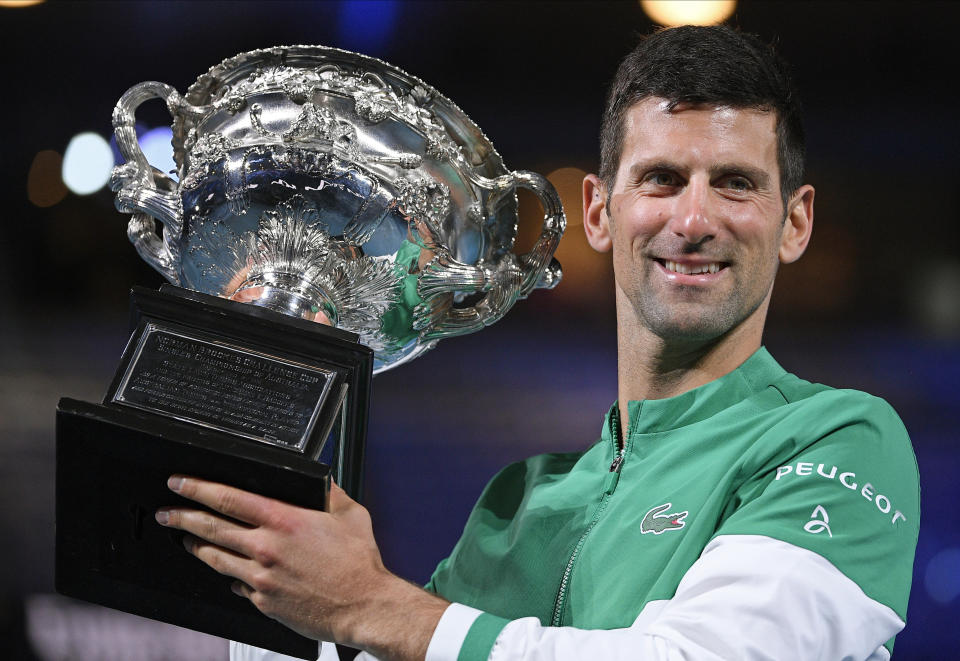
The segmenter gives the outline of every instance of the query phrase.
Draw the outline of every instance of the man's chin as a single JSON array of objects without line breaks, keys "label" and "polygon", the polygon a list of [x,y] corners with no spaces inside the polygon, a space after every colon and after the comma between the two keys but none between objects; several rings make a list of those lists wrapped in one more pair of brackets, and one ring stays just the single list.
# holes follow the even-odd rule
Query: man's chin
[{"label": "man's chin", "polygon": [[672,344],[703,344],[720,339],[729,329],[725,327],[719,328],[702,324],[672,324],[652,329],[655,334],[666,342]]},{"label": "man's chin", "polygon": [[717,315],[715,308],[710,316],[694,311],[687,314],[656,315],[645,320],[648,328],[657,336],[669,344],[699,343],[708,343],[721,338],[736,324],[734,320],[729,319],[722,315]]}]

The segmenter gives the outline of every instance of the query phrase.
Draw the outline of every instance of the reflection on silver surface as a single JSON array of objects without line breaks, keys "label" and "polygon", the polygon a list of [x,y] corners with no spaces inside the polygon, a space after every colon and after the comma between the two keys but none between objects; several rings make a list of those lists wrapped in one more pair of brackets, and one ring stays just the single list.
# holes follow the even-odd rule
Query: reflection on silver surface
[{"label": "reflection on silver surface", "polygon": [[[566,223],[556,191],[539,173],[507,170],[490,142],[458,107],[423,82],[379,60],[341,50],[316,46],[291,46],[243,53],[210,69],[182,95],[164,83],[144,82],[129,89],[119,101],[113,116],[116,138],[126,163],[115,168],[111,182],[118,210],[132,214],[127,233],[142,257],[174,284],[350,329],[376,352],[375,370],[382,371],[420,355],[442,338],[473,332],[493,323],[536,287],[553,287],[560,279],[560,266],[552,257]],[[176,180],[150,167],[137,145],[133,115],[140,104],[152,98],[164,98],[173,117]],[[545,211],[542,232],[531,251],[519,256],[512,252],[516,235],[518,186],[536,193]]]}]

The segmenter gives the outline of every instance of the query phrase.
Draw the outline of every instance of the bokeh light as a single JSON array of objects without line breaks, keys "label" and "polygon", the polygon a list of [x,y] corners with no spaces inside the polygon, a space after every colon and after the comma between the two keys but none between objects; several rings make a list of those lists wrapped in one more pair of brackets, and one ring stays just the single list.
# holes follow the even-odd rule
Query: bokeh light
[{"label": "bokeh light", "polygon": [[63,157],[62,178],[65,185],[73,192],[79,195],[88,195],[100,190],[109,180],[114,163],[114,157],[108,142],[99,134],[92,132],[86,132],[74,136],[69,143]]},{"label": "bokeh light", "polygon": [[655,22],[664,26],[695,25],[712,25],[721,23],[732,15],[736,7],[736,0],[640,0],[640,4],[645,13]]},{"label": "bokeh light", "polygon": [[29,169],[27,179],[27,195],[30,202],[39,207],[49,207],[58,203],[67,195],[68,191],[61,178],[62,158],[58,152],[51,150],[41,150],[34,158]]},{"label": "bokeh light", "polygon": [[815,226],[812,239],[803,257],[794,263],[782,265],[778,273],[775,287],[773,313],[779,318],[803,319],[810,316],[844,309],[856,298],[862,275],[861,264],[862,243],[853,231],[837,223],[825,222]]},{"label": "bokeh light", "polygon": [[960,548],[949,548],[940,552],[931,559],[927,566],[924,581],[927,592],[932,599],[941,604],[948,604],[960,595]]},{"label": "bokeh light", "polygon": [[346,0],[340,3],[338,26],[339,44],[346,48],[363,52],[379,52],[391,36],[400,4],[394,0]]},{"label": "bokeh light", "polygon": [[582,224],[582,182],[587,173],[582,169],[575,167],[561,167],[549,173],[547,178],[557,191],[563,205],[569,226]]},{"label": "bokeh light", "polygon": [[555,254],[563,269],[564,277],[557,292],[565,301],[583,307],[592,307],[607,301],[607,294],[612,291],[612,269],[609,255],[598,253],[588,245],[583,226],[582,207],[582,182],[587,173],[582,169],[575,167],[560,167],[546,176],[556,189],[561,199],[567,219],[567,228]]},{"label": "bokeh light", "polygon": [[141,150],[150,165],[159,170],[168,174],[174,173],[176,166],[173,158],[172,137],[172,131],[170,127],[158,127],[147,131],[138,138]]},{"label": "bokeh light", "polygon": [[46,0],[0,0],[0,8],[17,8],[28,7],[41,4]]},{"label": "bokeh light", "polygon": [[919,265],[911,281],[910,294],[911,304],[917,324],[932,336],[945,339],[960,339],[960,259],[928,258]]}]

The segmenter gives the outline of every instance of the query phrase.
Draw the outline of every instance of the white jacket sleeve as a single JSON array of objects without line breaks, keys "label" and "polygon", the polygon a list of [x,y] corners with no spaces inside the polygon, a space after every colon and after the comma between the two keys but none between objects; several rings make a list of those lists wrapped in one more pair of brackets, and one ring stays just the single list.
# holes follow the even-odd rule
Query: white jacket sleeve
[{"label": "white jacket sleeve", "polygon": [[[294,657],[236,642],[230,640],[230,661],[303,661]],[[339,656],[335,644],[325,642],[320,644],[318,661],[339,661]],[[374,656],[362,652],[355,657],[354,661],[378,661]]]},{"label": "white jacket sleeve", "polygon": [[[903,628],[904,623],[892,609],[868,597],[859,586],[821,556],[802,548],[764,536],[734,535],[715,538],[686,573],[672,599],[648,603],[631,627],[611,630],[584,630],[571,627],[545,627],[534,617],[507,622],[490,649],[464,648],[468,632],[483,612],[460,604],[452,604],[444,613],[430,641],[425,661],[452,661],[478,659],[493,661],[573,661],[592,658],[650,661],[809,659],[888,661],[889,655],[883,644]],[[290,657],[231,642],[231,661],[295,661]],[[323,643],[319,661],[338,661],[335,645]],[[374,657],[362,652],[356,661],[376,661]]]},{"label": "white jacket sleeve", "polygon": [[905,625],[893,610],[867,596],[860,587],[820,555],[799,547],[764,536],[734,535],[715,538],[684,576],[673,599],[648,603],[631,627],[611,630],[583,630],[570,627],[545,627],[535,618],[518,619],[505,624],[490,649],[464,647],[469,629],[482,612],[454,603],[438,624],[425,661],[452,661],[483,658],[492,661],[563,661],[589,658],[645,660],[790,659],[842,659],[878,661],[890,659],[884,644]]}]

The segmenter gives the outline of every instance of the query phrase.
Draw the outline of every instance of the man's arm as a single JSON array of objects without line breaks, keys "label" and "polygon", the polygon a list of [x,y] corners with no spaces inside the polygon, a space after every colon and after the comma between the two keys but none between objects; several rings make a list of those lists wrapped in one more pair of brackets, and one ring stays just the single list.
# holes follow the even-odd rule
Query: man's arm
[{"label": "man's arm", "polygon": [[174,476],[167,482],[172,490],[221,514],[185,508],[164,508],[157,512],[158,523],[190,532],[183,540],[188,551],[217,571],[238,579],[233,588],[238,595],[247,598],[263,613],[303,635],[320,640],[329,640],[363,649],[383,659],[423,660],[438,621],[448,606],[448,602],[390,573],[384,566],[374,539],[369,513],[334,484],[331,490],[329,513],[301,508],[224,485],[189,477]]},{"label": "man's arm", "polygon": [[[631,627],[611,630],[585,630],[572,627],[544,627],[535,617],[509,621],[456,603],[444,612],[431,642],[425,661],[489,660],[494,661],[574,661],[593,658],[656,661],[691,659],[863,659],[885,661],[890,657],[883,643],[902,629],[904,622],[888,607],[866,596],[860,588],[821,556],[790,544],[763,536],[733,535],[715,539],[686,574],[673,599],[649,603]],[[325,646],[321,661],[337,659],[332,647]],[[264,660],[275,657],[254,655],[232,658]],[[370,661],[364,654],[357,661]]]},{"label": "man's arm", "polygon": [[688,660],[718,661],[724,659],[866,659],[870,661],[886,661],[890,656],[883,644],[905,626],[903,620],[887,606],[870,598],[853,582],[821,556],[800,547],[763,536],[733,535],[713,540],[683,578],[673,599],[649,603],[630,627],[610,630],[585,630],[572,627],[546,627],[533,617],[510,621],[455,604],[447,611],[436,633],[443,631],[447,619],[456,609],[470,613],[474,619],[459,623],[461,646],[448,648],[443,654],[429,655],[426,661],[570,661],[590,659],[661,661]]}]

